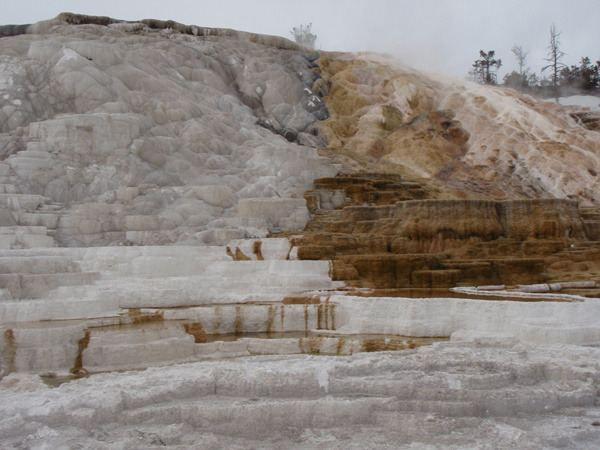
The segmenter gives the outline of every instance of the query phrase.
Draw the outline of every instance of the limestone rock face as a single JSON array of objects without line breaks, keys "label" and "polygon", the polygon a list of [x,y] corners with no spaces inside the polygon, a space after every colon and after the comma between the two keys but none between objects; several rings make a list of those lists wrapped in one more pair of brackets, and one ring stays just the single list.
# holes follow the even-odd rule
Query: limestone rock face
[{"label": "limestone rock face", "polygon": [[[316,56],[283,39],[224,30],[186,27],[173,23],[152,22],[130,23],[64,14],[53,20],[17,30],[7,30],[6,34],[19,34],[0,39],[0,183],[16,187],[16,193],[43,196],[43,203],[61,203],[52,232],[62,245],[210,243],[217,230],[227,230],[231,236],[244,237],[245,225],[236,219],[236,205],[240,199],[292,197],[295,187],[309,185],[315,177],[334,174],[337,170],[312,148],[296,144],[323,145],[312,123],[329,115],[326,105],[310,88],[320,76],[314,69]],[[302,219],[284,228],[303,227]],[[30,225],[15,216],[16,225]]]}]

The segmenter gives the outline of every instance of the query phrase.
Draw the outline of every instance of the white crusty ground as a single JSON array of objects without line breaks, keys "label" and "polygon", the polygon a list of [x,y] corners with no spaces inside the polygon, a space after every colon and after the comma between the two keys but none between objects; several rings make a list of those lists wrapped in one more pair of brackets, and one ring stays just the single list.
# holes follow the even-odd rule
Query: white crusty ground
[{"label": "white crusty ground", "polygon": [[21,374],[6,376],[0,383],[0,438],[4,448],[146,448],[164,445],[175,448],[395,448],[399,447],[556,448],[593,448],[600,440],[598,394],[600,349],[595,346],[524,346],[513,340],[482,338],[469,341],[441,343],[403,352],[364,353],[348,357],[298,356],[251,357],[225,361],[195,363],[135,372],[99,374],[49,389],[36,376]]}]

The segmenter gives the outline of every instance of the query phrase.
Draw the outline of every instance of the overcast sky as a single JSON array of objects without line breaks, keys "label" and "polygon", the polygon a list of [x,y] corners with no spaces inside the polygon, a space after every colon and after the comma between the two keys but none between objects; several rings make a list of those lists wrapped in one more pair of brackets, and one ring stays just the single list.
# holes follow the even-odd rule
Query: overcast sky
[{"label": "overcast sky", "polygon": [[0,0],[2,8],[1,21],[5,24],[31,23],[54,17],[59,13],[65,11],[131,20],[146,18],[169,19],[184,23],[210,27],[221,27],[291,37],[289,32],[294,25],[313,23],[313,31],[318,37],[317,43],[324,50],[357,51],[373,51],[391,54],[412,67],[463,77],[467,74],[480,49],[494,50],[504,63],[499,76],[517,68],[510,48],[517,43],[530,52],[527,63],[536,71],[540,70],[547,52],[549,28],[553,22],[561,32],[561,49],[568,54],[563,60],[569,65],[577,63],[582,56],[589,56],[592,61],[600,60],[600,0],[323,0],[169,0],[30,0],[23,3],[5,0]]}]

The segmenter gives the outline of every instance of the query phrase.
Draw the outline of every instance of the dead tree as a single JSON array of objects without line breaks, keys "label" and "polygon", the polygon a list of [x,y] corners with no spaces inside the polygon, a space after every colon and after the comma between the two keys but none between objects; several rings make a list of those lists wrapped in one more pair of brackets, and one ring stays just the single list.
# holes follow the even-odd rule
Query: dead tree
[{"label": "dead tree", "polygon": [[550,28],[550,37],[548,49],[548,58],[544,58],[544,61],[548,61],[550,63],[541,69],[543,70],[552,69],[552,76],[551,81],[555,100],[558,104],[559,90],[559,76],[561,68],[568,67],[560,61],[566,54],[559,49],[560,43],[559,39],[560,33],[553,23]]}]

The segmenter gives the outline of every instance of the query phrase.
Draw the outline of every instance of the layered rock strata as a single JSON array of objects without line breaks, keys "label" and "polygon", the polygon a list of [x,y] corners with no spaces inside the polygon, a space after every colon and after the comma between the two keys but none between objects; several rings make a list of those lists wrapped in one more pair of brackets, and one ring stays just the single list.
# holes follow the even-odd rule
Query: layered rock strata
[{"label": "layered rock strata", "polygon": [[[361,350],[361,343],[341,345],[336,339],[324,340],[311,331],[336,330],[335,303],[330,304],[328,292],[341,284],[331,281],[328,262],[287,260],[232,261],[222,247],[109,247],[105,248],[55,248],[6,251],[0,254],[0,280],[3,286],[0,299],[2,373],[6,375],[11,371],[62,372],[78,372],[147,367],[151,365],[254,354],[275,353],[280,342],[284,353],[320,352],[321,342],[324,352],[350,353]],[[246,335],[259,338],[261,334],[284,333],[285,339],[277,343],[263,339],[238,340]],[[306,292],[315,292],[307,298],[300,297]],[[233,337],[235,342],[227,342],[227,336]]]},{"label": "layered rock strata", "polygon": [[[566,254],[579,251],[579,257],[586,261],[579,268],[570,266],[570,276],[599,278],[597,258],[600,247],[597,241],[597,216],[589,209],[580,211],[575,201],[558,199],[515,200],[511,201],[430,199],[419,184],[403,182],[399,175],[365,173],[315,180],[315,190],[306,193],[307,202],[314,215],[302,237],[293,239],[298,259],[333,260],[334,279],[351,280],[353,285],[380,288],[437,287],[446,286],[493,284],[524,284],[537,283],[565,275],[553,273],[551,266]],[[564,257],[563,262],[568,265],[569,257]]]},{"label": "layered rock strata", "polygon": [[137,247],[9,250],[0,254],[0,279],[7,285],[0,298],[0,349],[2,374],[31,371],[58,375],[145,368],[150,366],[252,355],[305,353],[321,355],[348,355],[365,351],[403,350],[434,343],[423,337],[444,339],[486,334],[514,336],[529,344],[567,343],[584,344],[595,342],[600,336],[598,301],[575,296],[558,296],[554,304],[550,293],[540,302],[527,302],[527,298],[454,299],[450,298],[418,299],[380,298],[349,295],[344,283],[331,280],[332,267],[328,261],[304,261],[295,259],[290,241],[281,238],[258,241],[239,241],[227,251],[222,247]]}]

